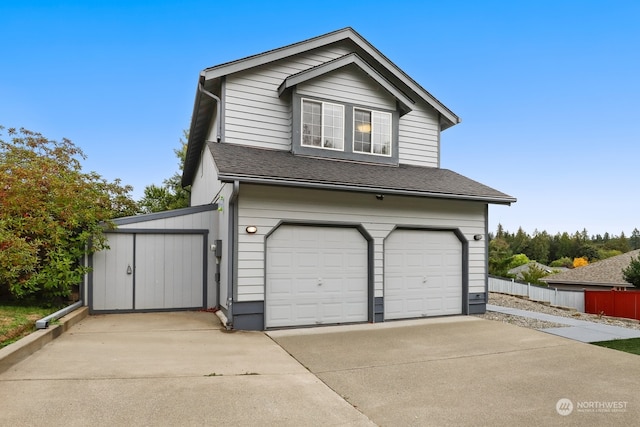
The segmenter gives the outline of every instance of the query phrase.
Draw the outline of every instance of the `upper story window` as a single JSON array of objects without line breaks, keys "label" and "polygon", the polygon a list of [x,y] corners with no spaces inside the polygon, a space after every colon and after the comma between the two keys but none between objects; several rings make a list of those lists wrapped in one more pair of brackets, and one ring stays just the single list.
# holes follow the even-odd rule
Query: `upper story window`
[{"label": "upper story window", "polygon": [[331,103],[302,99],[302,145],[306,146],[319,147],[338,150],[344,150],[344,106]]},{"label": "upper story window", "polygon": [[366,110],[354,108],[354,129],[353,148],[354,152],[358,152],[370,154],[391,155],[391,122],[392,118],[390,113]]},{"label": "upper story window", "polygon": [[295,154],[336,159],[378,163],[392,165],[398,165],[398,144],[400,115],[398,110],[371,109],[364,105],[346,102],[338,102],[299,94],[294,90],[292,94],[292,152]]}]

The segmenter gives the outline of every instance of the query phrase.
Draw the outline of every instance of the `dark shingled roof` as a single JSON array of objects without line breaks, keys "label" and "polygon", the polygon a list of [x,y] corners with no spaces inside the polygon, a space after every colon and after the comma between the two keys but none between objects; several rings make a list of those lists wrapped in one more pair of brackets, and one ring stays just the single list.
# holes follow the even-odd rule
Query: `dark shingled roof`
[{"label": "dark shingled roof", "polygon": [[208,146],[213,156],[218,172],[219,180],[228,182],[234,181],[305,187],[327,188],[351,191],[361,191],[466,200],[477,200],[490,203],[509,204],[516,201],[515,198],[446,169],[404,165],[390,166],[298,156],[286,151],[262,149],[234,144],[209,142]]},{"label": "dark shingled roof", "polygon": [[586,285],[600,285],[629,287],[631,285],[624,280],[622,270],[628,267],[632,259],[640,255],[640,250],[635,250],[623,254],[592,263],[588,265],[568,270],[564,272],[544,277],[540,280],[552,285],[557,284]]}]

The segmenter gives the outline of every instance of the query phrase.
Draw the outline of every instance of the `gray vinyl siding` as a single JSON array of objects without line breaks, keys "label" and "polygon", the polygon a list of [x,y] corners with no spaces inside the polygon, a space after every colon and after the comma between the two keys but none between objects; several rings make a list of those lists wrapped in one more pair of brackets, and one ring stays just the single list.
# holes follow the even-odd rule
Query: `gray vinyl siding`
[{"label": "gray vinyl siding", "polygon": [[[485,292],[485,241],[473,241],[474,234],[485,234],[485,207],[483,203],[426,199],[387,195],[381,202],[372,194],[359,194],[343,192],[248,185],[241,185],[239,199],[238,238],[238,301],[259,301],[264,299],[264,236],[282,221],[299,221],[317,223],[361,224],[374,239],[374,281],[375,297],[383,297],[384,240],[395,227],[459,228],[469,242],[469,292]],[[258,232],[253,235],[246,234],[245,229],[249,224],[257,226]]]},{"label": "gray vinyl siding", "polygon": [[396,110],[396,103],[395,98],[385,91],[380,89],[378,85],[363,72],[355,66],[349,66],[337,70],[297,86],[297,93],[303,96],[311,96],[341,102],[365,106],[373,109]]},{"label": "gray vinyl siding", "polygon": [[200,157],[199,164],[191,186],[190,206],[198,206],[212,203],[217,194],[222,186],[221,182],[217,180],[217,174],[213,158],[209,149],[206,145]]},{"label": "gray vinyl siding", "polygon": [[[226,76],[224,88],[225,109],[224,114],[224,142],[241,144],[271,149],[290,150],[292,134],[292,113],[291,98],[287,95],[278,97],[278,87],[288,76],[350,53],[349,49],[338,45],[282,60],[256,68]],[[348,66],[299,85],[296,90],[299,94],[386,110],[395,110],[396,104],[395,99],[355,66]],[[439,167],[439,121],[437,112],[424,103],[416,103],[411,112],[401,117],[399,121],[399,163],[434,167]]]},{"label": "gray vinyl siding", "polygon": [[399,129],[399,163],[404,164],[432,167],[439,167],[439,126],[437,113],[431,108],[423,104],[416,104],[414,110],[400,118]]},{"label": "gray vinyl siding", "polygon": [[348,49],[340,45],[336,45],[278,61],[264,66],[227,76],[225,87],[224,135],[226,143],[235,143],[273,149],[289,150],[291,145],[291,109],[289,97],[279,98],[277,88],[288,76],[337,58],[349,53]]}]

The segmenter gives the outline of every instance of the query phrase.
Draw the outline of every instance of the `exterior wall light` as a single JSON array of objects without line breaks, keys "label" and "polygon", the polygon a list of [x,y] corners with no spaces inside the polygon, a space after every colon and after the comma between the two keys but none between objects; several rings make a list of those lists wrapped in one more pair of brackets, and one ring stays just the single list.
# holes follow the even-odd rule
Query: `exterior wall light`
[{"label": "exterior wall light", "polygon": [[382,194],[376,194],[376,196],[375,196],[377,200],[382,200],[384,199],[384,195]]},{"label": "exterior wall light", "polygon": [[247,234],[255,234],[257,231],[257,227],[255,226],[247,226],[245,230]]},{"label": "exterior wall light", "polygon": [[473,236],[474,240],[477,241],[482,240],[483,236],[482,234],[477,234]]}]

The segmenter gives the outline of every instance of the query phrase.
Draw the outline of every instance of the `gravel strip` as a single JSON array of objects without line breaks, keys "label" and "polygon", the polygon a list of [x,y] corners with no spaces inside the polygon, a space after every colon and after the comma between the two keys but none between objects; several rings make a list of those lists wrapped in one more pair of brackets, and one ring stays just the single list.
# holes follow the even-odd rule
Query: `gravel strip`
[{"label": "gravel strip", "polygon": [[[640,321],[631,319],[624,319],[577,312],[576,310],[550,306],[546,304],[529,300],[525,298],[491,292],[489,295],[489,304],[505,307],[537,312],[564,317],[623,327],[640,330]],[[495,312],[488,311],[484,314],[475,316],[484,319],[498,321],[532,329],[540,329],[567,326],[565,325]]]}]

